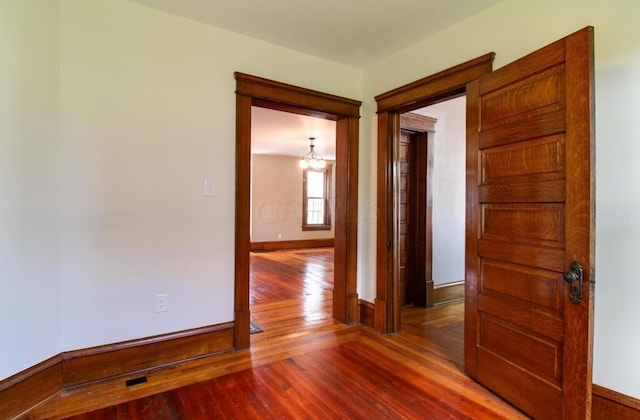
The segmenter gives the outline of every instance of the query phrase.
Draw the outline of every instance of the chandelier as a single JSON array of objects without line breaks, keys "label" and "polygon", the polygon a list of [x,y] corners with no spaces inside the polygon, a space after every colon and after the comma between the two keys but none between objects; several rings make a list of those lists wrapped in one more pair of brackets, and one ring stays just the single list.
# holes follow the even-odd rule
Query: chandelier
[{"label": "chandelier", "polygon": [[301,158],[299,162],[299,166],[303,169],[309,169],[307,168],[316,169],[322,169],[326,167],[326,162],[321,155],[314,151],[314,143],[315,137],[310,137],[309,152],[301,156]]}]

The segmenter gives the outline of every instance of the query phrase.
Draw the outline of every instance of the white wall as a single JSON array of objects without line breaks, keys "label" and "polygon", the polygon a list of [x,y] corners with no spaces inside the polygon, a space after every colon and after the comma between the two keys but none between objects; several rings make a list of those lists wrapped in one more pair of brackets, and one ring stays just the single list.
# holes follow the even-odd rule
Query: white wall
[{"label": "white wall", "polygon": [[58,124],[58,3],[36,0],[0,1],[0,338],[0,379],[60,352],[58,340],[60,323],[58,260],[57,191],[56,185]]},{"label": "white wall", "polygon": [[[19,0],[0,3],[1,67],[0,124],[0,254],[2,338],[12,345],[0,347],[0,379],[60,352],[233,320],[234,281],[235,89],[234,70],[355,99],[362,98],[361,71],[121,0]],[[169,312],[154,313],[155,294],[169,293]],[[209,199],[203,196],[203,181],[214,181],[218,196]]]},{"label": "white wall", "polygon": [[[335,182],[332,183],[331,216],[331,230],[321,231],[302,231],[302,213],[303,173],[299,166],[299,157],[255,154],[252,157],[251,207],[251,242],[263,242],[333,238],[335,218],[333,208],[335,188]],[[332,163],[332,180],[335,167]]]},{"label": "white wall", "polygon": [[[62,347],[72,349],[233,320],[234,282],[235,89],[234,70],[359,99],[362,83],[359,71],[124,1],[63,0],[61,11],[61,178],[62,326]],[[154,313],[155,293],[169,294],[169,313]],[[218,196],[206,199],[201,191],[205,179],[214,181]]]},{"label": "white wall", "polygon": [[[509,0],[414,45],[365,70],[364,75],[365,99],[363,145],[362,155],[367,157],[376,143],[375,130],[369,128],[375,109],[374,96],[412,81],[492,51],[497,53],[495,67],[499,67],[587,25],[595,26],[596,128],[596,158],[597,164],[596,191],[596,282],[594,364],[594,383],[640,399],[640,364],[636,361],[640,350],[640,337],[637,326],[640,315],[640,283],[635,276],[637,252],[640,247],[640,190],[634,184],[640,177],[638,158],[640,154],[640,93],[640,38],[637,27],[640,16],[640,3],[636,0],[541,0],[533,2],[526,0]],[[373,198],[371,185],[375,183],[375,160],[361,171],[361,201],[368,202]],[[369,270],[375,266],[375,255],[361,247],[360,261]],[[375,230],[360,234],[375,238]],[[411,63],[399,71],[398,63]],[[360,290],[372,290],[370,284]]]},{"label": "white wall", "polygon": [[434,155],[433,160],[432,225],[432,278],[435,286],[464,280],[465,270],[465,193],[466,171],[466,100],[464,96],[419,109],[414,112],[436,118],[435,131],[432,138]]}]

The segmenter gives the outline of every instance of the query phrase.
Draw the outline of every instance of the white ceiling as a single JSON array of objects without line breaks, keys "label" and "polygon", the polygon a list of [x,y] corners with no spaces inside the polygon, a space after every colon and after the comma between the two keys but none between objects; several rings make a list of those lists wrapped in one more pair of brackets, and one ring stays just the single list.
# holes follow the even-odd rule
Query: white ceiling
[{"label": "white ceiling", "polygon": [[368,66],[383,58],[420,40],[496,4],[502,0],[279,0],[128,0],[133,2],[263,40],[298,51],[359,68]]},{"label": "white ceiling", "polygon": [[[424,38],[494,5],[503,0],[254,0],[128,0],[136,3],[263,40],[291,49],[358,68],[364,68]],[[309,137],[316,137],[316,150],[327,159],[335,159],[335,122],[260,108],[254,108],[252,114],[252,152],[261,154],[300,155],[308,151]]]},{"label": "white ceiling", "polygon": [[333,121],[257,107],[252,107],[252,153],[257,154],[287,155],[300,156],[309,151],[309,137],[315,137],[314,143],[316,151],[328,160],[335,160],[336,123]]}]

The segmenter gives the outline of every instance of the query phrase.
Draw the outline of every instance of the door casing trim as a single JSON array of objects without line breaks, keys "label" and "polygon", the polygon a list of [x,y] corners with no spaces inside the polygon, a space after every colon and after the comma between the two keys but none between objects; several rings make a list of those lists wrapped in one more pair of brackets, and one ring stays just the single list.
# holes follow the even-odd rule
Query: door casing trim
[{"label": "door casing trim", "polygon": [[234,331],[234,349],[249,348],[250,311],[249,304],[250,205],[251,151],[251,107],[256,106],[336,121],[336,158],[334,268],[333,317],[340,322],[351,324],[359,321],[359,309],[356,285],[358,200],[358,150],[360,101],[350,99],[287,84],[242,73],[236,72],[236,153],[235,250]]},{"label": "door casing trim", "polygon": [[492,71],[495,54],[492,52],[469,61],[376,96],[378,120],[377,200],[376,283],[376,294],[374,318],[374,328],[381,333],[390,334],[400,331],[400,311],[397,274],[399,257],[398,240],[399,201],[398,156],[399,142],[400,114],[462,95],[466,92],[466,84]]}]

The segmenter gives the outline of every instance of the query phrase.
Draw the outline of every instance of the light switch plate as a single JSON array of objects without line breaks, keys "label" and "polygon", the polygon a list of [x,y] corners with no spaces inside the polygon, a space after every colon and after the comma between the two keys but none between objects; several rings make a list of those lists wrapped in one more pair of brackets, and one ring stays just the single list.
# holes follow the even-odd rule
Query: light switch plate
[{"label": "light switch plate", "polygon": [[215,197],[216,195],[216,188],[214,182],[209,180],[205,180],[204,185],[204,196],[207,197]]}]

